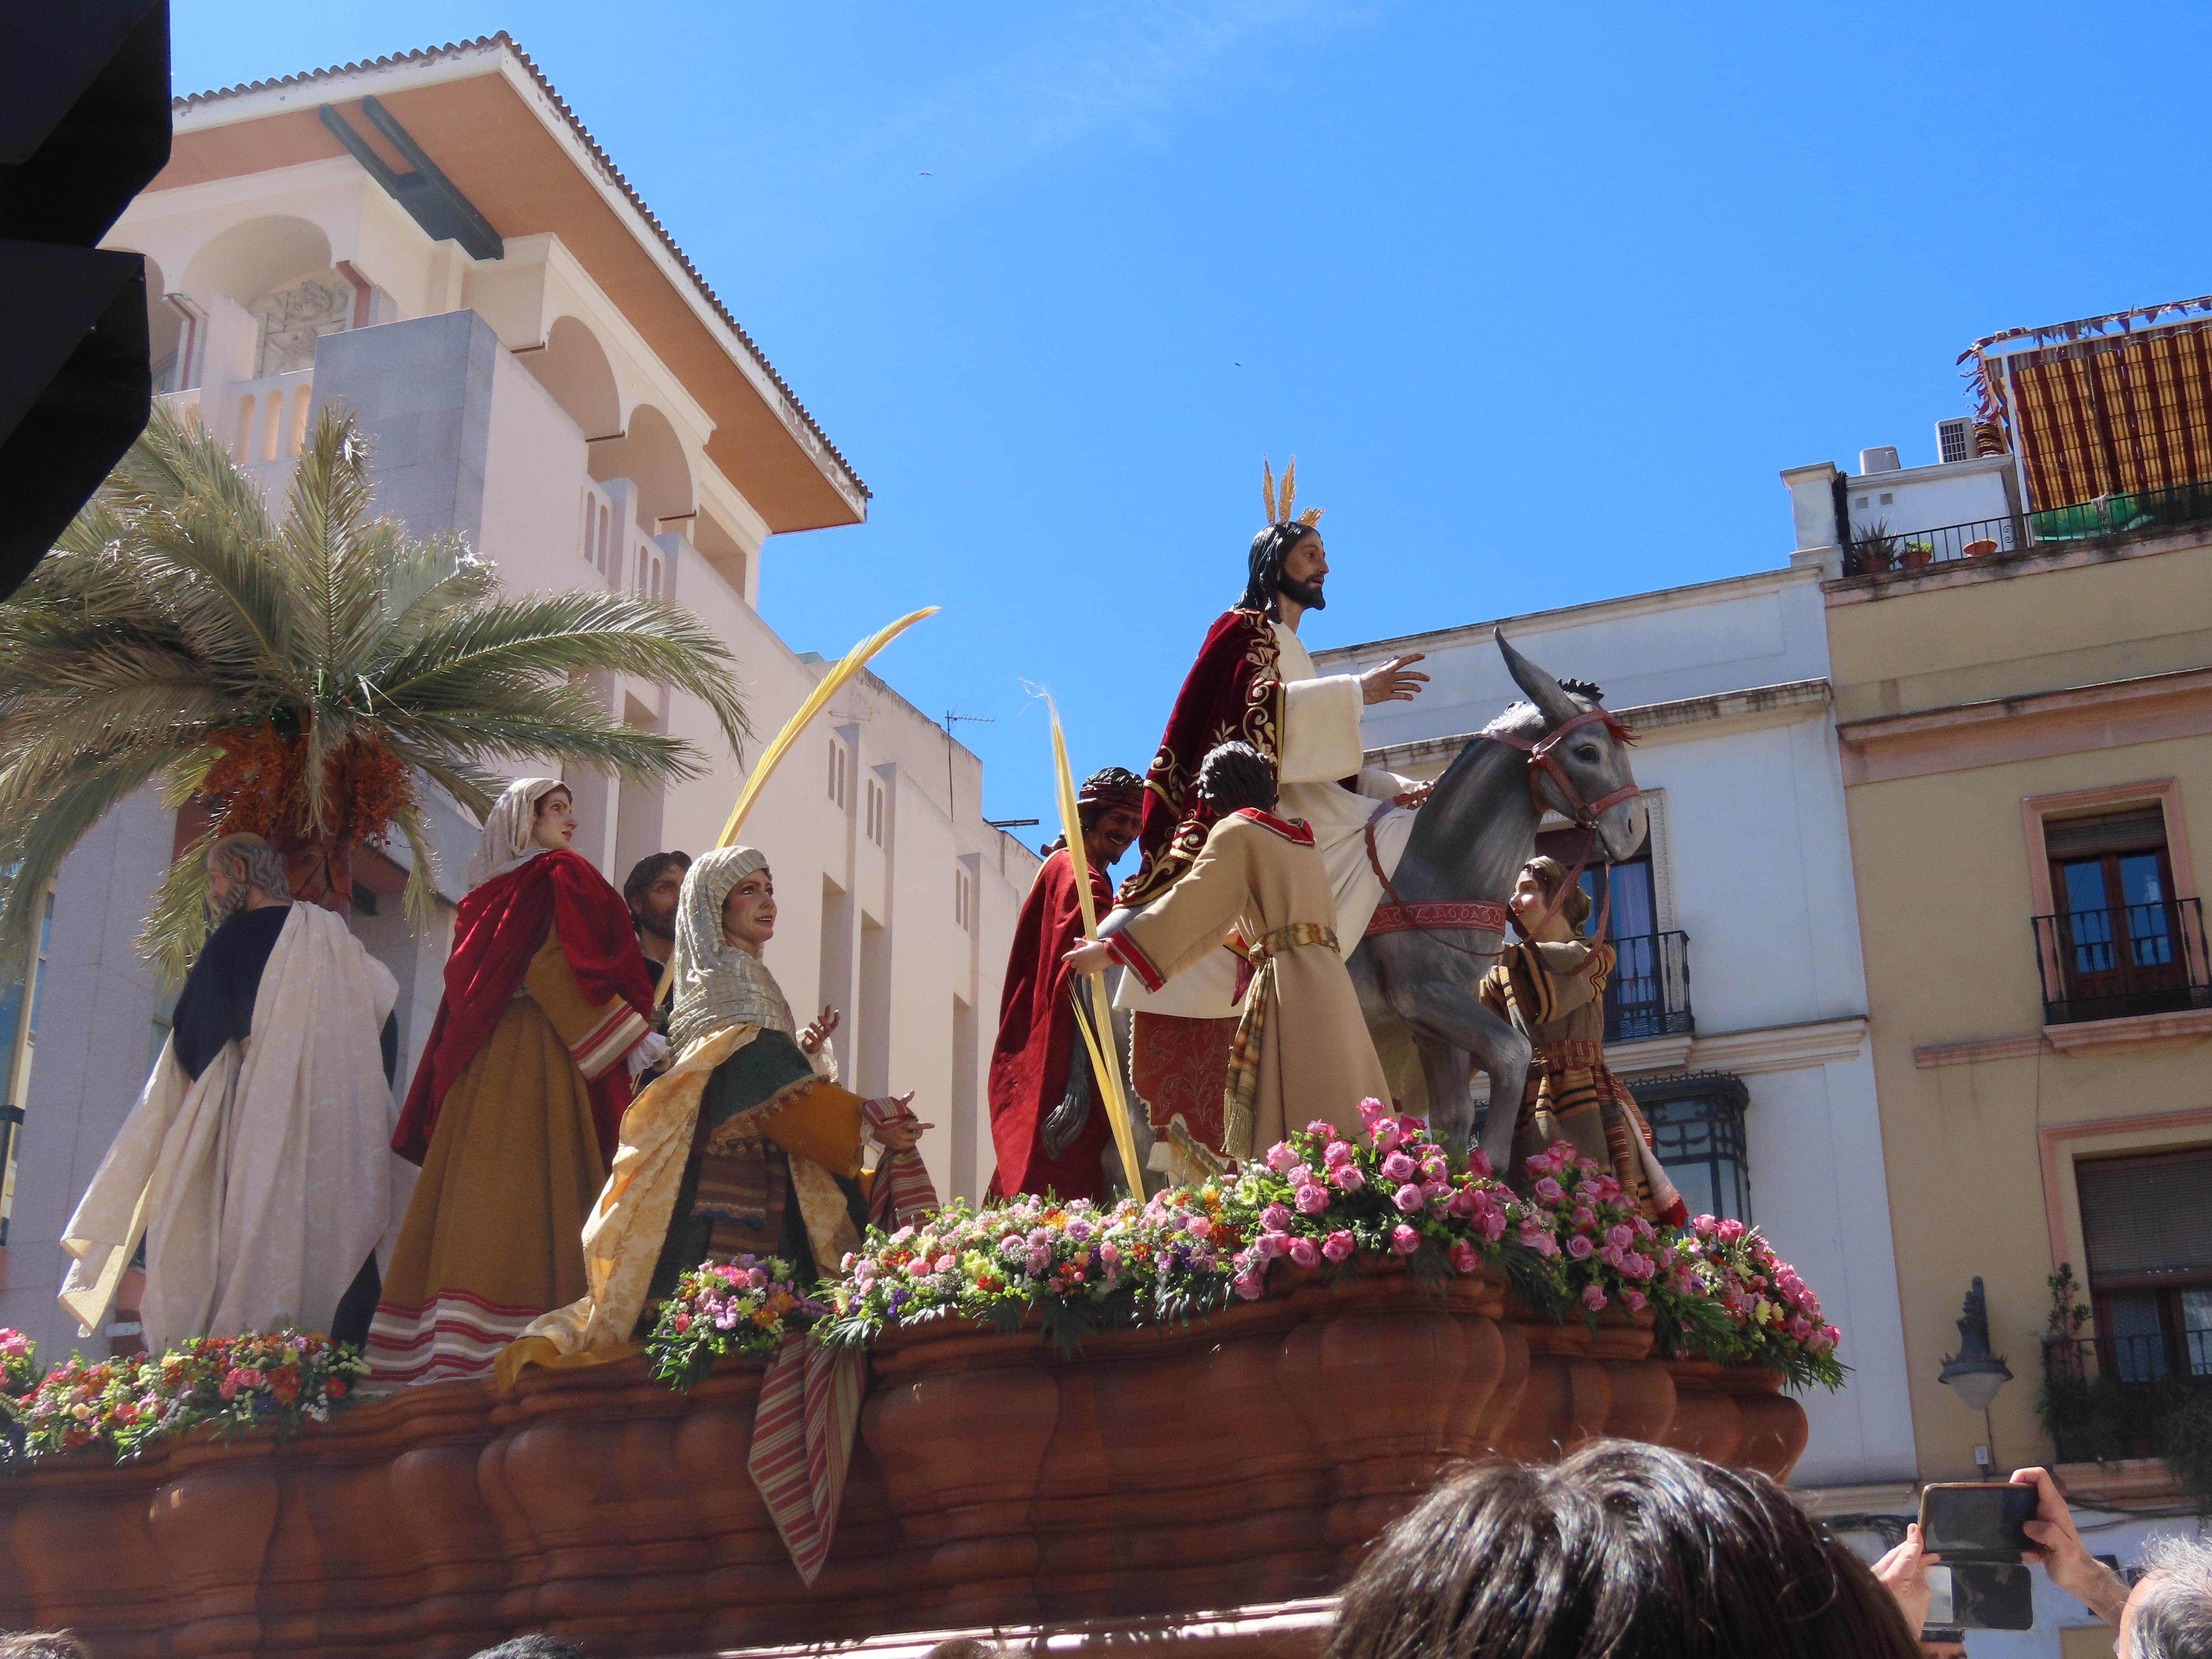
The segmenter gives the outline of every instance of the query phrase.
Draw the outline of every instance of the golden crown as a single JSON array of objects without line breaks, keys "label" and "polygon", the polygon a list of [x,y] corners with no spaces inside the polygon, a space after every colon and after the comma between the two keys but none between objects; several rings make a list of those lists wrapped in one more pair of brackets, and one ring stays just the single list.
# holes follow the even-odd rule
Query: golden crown
[{"label": "golden crown", "polygon": [[[1263,501],[1269,526],[1291,520],[1295,498],[1295,455],[1288,462],[1281,481],[1279,496],[1270,462],[1263,456]],[[1297,515],[1297,523],[1308,527],[1313,526],[1322,515],[1324,508],[1310,507]]]}]

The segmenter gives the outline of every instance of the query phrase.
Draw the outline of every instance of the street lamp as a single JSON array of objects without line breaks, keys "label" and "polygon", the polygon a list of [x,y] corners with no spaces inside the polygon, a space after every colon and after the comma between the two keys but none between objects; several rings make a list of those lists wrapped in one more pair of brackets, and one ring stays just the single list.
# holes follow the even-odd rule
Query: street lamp
[{"label": "street lamp", "polygon": [[1965,1298],[1962,1315],[1956,1322],[1962,1342],[1959,1353],[1945,1358],[1938,1381],[1953,1387],[1962,1402],[1984,1414],[1986,1441],[1983,1455],[1994,1463],[1994,1437],[1988,1412],[1997,1393],[2013,1376],[2003,1357],[1994,1354],[1990,1348],[1984,1282],[1976,1275]]}]

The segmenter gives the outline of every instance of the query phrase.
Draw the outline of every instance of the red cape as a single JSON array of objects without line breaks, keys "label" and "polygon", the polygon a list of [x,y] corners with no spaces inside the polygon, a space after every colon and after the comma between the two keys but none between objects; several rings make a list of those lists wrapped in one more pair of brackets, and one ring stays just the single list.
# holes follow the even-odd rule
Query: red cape
[{"label": "red cape", "polygon": [[[1064,848],[1047,858],[1020,913],[1004,983],[999,1031],[989,1063],[987,1084],[997,1164],[989,1191],[994,1197],[1051,1191],[1063,1198],[1103,1197],[1102,1154],[1112,1132],[1104,1097],[1094,1089],[1092,1112],[1082,1130],[1058,1159],[1046,1159],[1038,1139],[1043,1118],[1065,1094],[1075,1029],[1070,988],[1075,976],[1062,958],[1081,939],[1082,920],[1072,858]],[[1097,869],[1091,872],[1094,899],[1102,915],[1112,902],[1111,890]]]},{"label": "red cape", "polygon": [[[419,1166],[426,1155],[446,1094],[487,1042],[552,922],[557,921],[561,947],[580,989],[595,1008],[619,996],[650,1020],[653,995],[627,907],[620,896],[586,860],[570,850],[547,852],[470,891],[459,902],[440,1009],[392,1142],[393,1151]],[[628,1071],[617,1064],[589,1085],[603,1157],[611,1160],[630,1094]]]},{"label": "red cape", "polygon": [[1207,751],[1225,741],[1244,741],[1273,762],[1279,757],[1283,716],[1283,693],[1279,665],[1279,651],[1269,619],[1261,612],[1235,608],[1213,623],[1176,700],[1157,755],[1146,776],[1139,838],[1140,863],[1120,890],[1116,903],[1135,908],[1160,896],[1194,861],[1214,821],[1192,787]]}]

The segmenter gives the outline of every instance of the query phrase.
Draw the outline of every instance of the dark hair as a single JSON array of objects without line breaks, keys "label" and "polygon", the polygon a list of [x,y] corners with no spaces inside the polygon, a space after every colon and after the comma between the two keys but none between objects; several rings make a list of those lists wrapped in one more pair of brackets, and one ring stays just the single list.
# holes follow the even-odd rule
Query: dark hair
[{"label": "dark hair", "polygon": [[1239,741],[1218,744],[1204,757],[1194,787],[1200,801],[1218,817],[1247,807],[1272,811],[1277,804],[1278,793],[1273,764],[1253,747]]},{"label": "dark hair", "polygon": [[1078,801],[1078,819],[1084,830],[1089,831],[1106,811],[1120,807],[1142,811],[1144,779],[1124,768],[1109,766],[1091,775],[1084,782],[1079,795],[1102,794],[1108,798]]},{"label": "dark hair", "polygon": [[1347,1588],[1327,1659],[1921,1659],[1918,1646],[1895,1600],[1860,1559],[1765,1478],[1646,1444],[1601,1440],[1551,1467],[1491,1462],[1449,1477],[1386,1534]]},{"label": "dark hair", "polygon": [[[1533,858],[1522,866],[1523,872],[1534,874],[1548,901],[1558,902],[1558,913],[1565,917],[1572,935],[1581,938],[1583,926],[1591,913],[1592,904],[1588,891],[1577,881],[1562,901],[1559,896],[1569,873],[1566,866],[1556,859],[1546,854]],[[1523,939],[1528,936],[1517,915],[1510,918],[1514,933]]]},{"label": "dark hair", "polygon": [[1314,526],[1293,521],[1273,524],[1255,536],[1249,550],[1247,587],[1237,608],[1258,611],[1272,617],[1276,613],[1282,568],[1289,553],[1302,538],[1318,533]]},{"label": "dark hair", "polygon": [[625,900],[634,910],[665,871],[672,866],[688,871],[692,860],[689,854],[680,850],[652,854],[635,865],[625,879],[622,890]]},{"label": "dark hair", "polygon": [[581,1650],[562,1639],[542,1632],[518,1636],[475,1654],[471,1659],[587,1659]]}]

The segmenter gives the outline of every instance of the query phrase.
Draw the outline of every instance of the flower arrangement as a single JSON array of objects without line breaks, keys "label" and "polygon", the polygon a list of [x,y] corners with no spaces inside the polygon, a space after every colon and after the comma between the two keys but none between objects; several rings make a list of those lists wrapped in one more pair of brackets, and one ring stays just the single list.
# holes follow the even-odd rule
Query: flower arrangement
[{"label": "flower arrangement", "polygon": [[732,1354],[763,1363],[771,1358],[788,1336],[830,1310],[827,1304],[813,1300],[794,1283],[793,1266],[781,1259],[744,1255],[726,1264],[708,1263],[682,1275],[672,1295],[663,1304],[647,1346],[655,1376],[684,1393],[706,1376],[715,1358]]},{"label": "flower arrangement", "polygon": [[1832,1389],[1841,1386],[1844,1369],[1834,1354],[1842,1335],[1834,1325],[1823,1323],[1819,1299],[1790,1264],[1780,1260],[1766,1240],[1741,1221],[1698,1216],[1682,1234],[1683,1275],[1697,1277],[1705,1304],[1723,1315],[1725,1337],[1707,1357],[1781,1370],[1793,1388],[1817,1382]]},{"label": "flower arrangement", "polygon": [[26,1457],[25,1431],[21,1418],[25,1402],[35,1389],[42,1374],[36,1359],[36,1343],[13,1328],[0,1328],[0,1468],[15,1464]]},{"label": "flower arrangement", "polygon": [[88,1362],[76,1355],[43,1376],[17,1409],[27,1454],[33,1458],[100,1445],[120,1459],[137,1456],[155,1441],[211,1424],[233,1431],[273,1425],[281,1436],[306,1421],[323,1422],[348,1401],[368,1367],[355,1351],[323,1335],[290,1331],[196,1340],[156,1357],[141,1354]]}]

